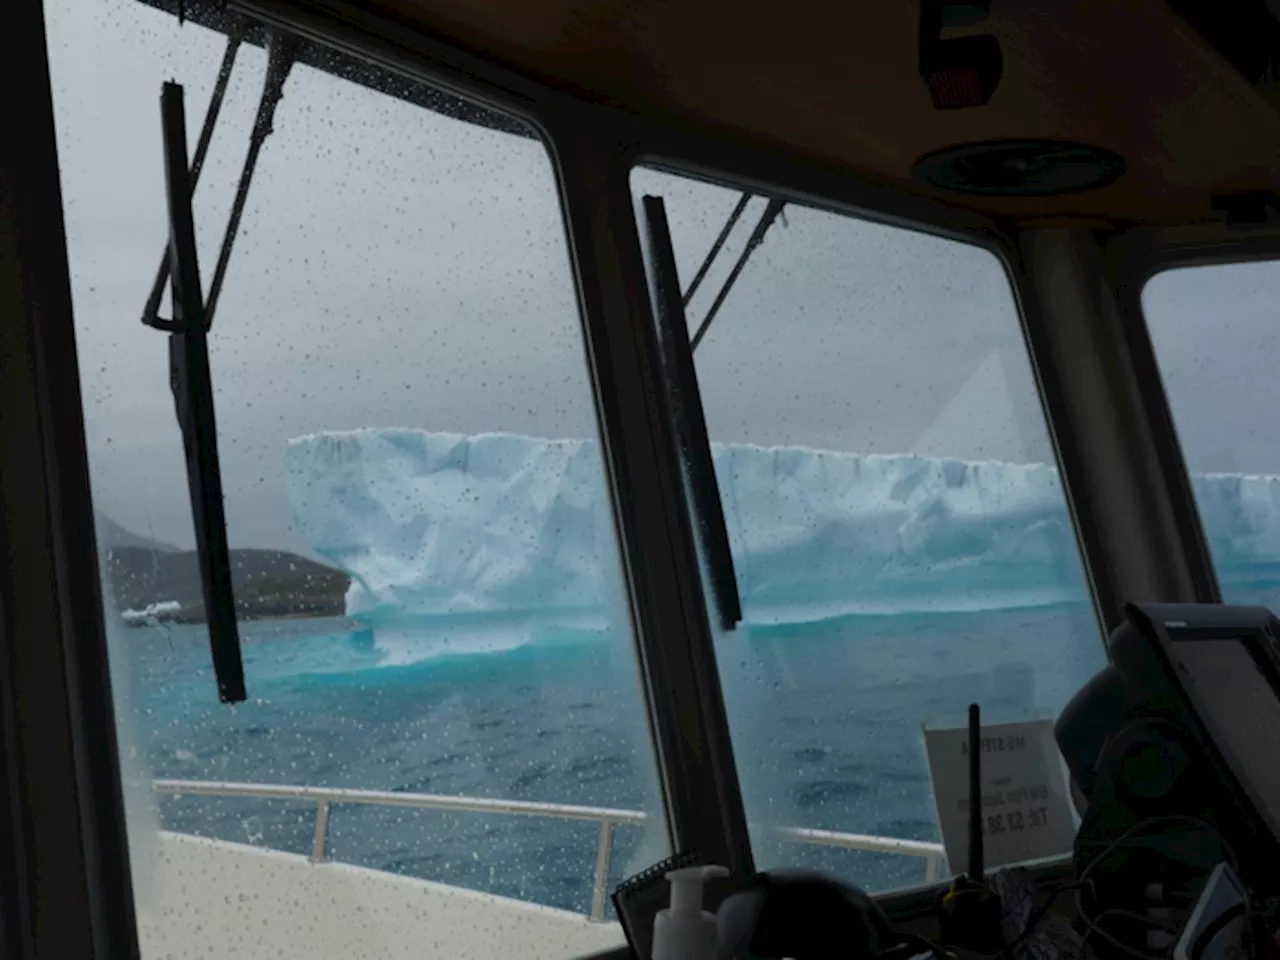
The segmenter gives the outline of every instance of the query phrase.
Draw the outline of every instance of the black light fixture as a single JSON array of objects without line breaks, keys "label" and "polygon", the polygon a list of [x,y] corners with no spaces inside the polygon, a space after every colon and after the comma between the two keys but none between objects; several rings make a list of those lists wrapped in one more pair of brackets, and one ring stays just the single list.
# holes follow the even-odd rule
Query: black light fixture
[{"label": "black light fixture", "polygon": [[914,165],[913,176],[945,190],[972,195],[1022,197],[1039,197],[1066,194],[1106,186],[1121,177],[1127,168],[1124,159],[1114,152],[1092,145],[1065,141],[1012,139],[960,144],[926,155]]},{"label": "black light fixture", "polygon": [[960,109],[985,105],[994,93],[1002,77],[1003,59],[998,39],[989,33],[942,40],[941,33],[944,28],[968,27],[983,21],[989,13],[991,0],[921,0],[921,12],[919,42],[919,72],[928,87],[935,109]]}]

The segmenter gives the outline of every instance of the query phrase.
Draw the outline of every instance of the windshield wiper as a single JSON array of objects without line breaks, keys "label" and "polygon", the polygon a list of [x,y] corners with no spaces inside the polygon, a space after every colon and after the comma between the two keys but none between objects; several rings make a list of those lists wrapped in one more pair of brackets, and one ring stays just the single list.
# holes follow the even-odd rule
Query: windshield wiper
[{"label": "windshield wiper", "polygon": [[183,88],[175,83],[165,83],[161,103],[170,230],[169,258],[174,317],[168,322],[171,387],[184,444],[204,603],[219,698],[224,702],[240,702],[246,698],[241,650],[236,619],[217,447],[216,426],[207,344],[208,327],[201,288],[191,202],[191,177],[186,158]]},{"label": "windshield wiper", "polygon": [[707,553],[710,579],[722,627],[730,631],[742,620],[742,610],[731,548],[703,410],[664,203],[660,197],[647,196],[643,199],[653,285],[653,298],[673,427],[684,450],[691,499]]},{"label": "windshield wiper", "polygon": [[645,196],[643,202],[654,303],[672,422],[684,451],[691,500],[702,534],[701,540],[708,554],[711,585],[723,629],[733,630],[743,617],[731,545],[718,484],[693,355],[750,258],[785,207],[785,201],[770,197],[754,229],[692,338],[690,338],[686,310],[754,195],[743,192],[686,290],[681,294],[677,267],[664,203],[661,197]]},{"label": "windshield wiper", "polygon": [[[202,592],[218,694],[222,702],[235,703],[246,699],[242,652],[236,616],[217,441],[217,429],[207,339],[262,145],[272,131],[273,119],[293,60],[294,42],[280,34],[271,34],[267,73],[253,131],[225,232],[208,299],[204,299],[199,268],[192,201],[195,184],[204,162],[243,32],[240,28],[230,38],[191,167],[187,164],[184,89],[172,81],[163,86],[161,104],[169,230],[169,243],[144,311],[142,322],[169,334],[170,383],[184,446]],[[173,318],[163,319],[157,313],[166,281],[172,285]]]}]

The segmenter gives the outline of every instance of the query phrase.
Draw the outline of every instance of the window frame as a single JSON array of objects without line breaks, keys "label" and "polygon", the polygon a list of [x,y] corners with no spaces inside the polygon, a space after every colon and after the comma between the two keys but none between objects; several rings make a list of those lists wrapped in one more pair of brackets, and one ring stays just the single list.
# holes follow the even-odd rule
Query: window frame
[{"label": "window frame", "polygon": [[0,840],[0,954],[15,958],[57,957],[135,960],[138,946],[87,460],[42,2],[30,0],[6,8],[0,37],[0,129],[0,301],[0,460],[0,502],[5,506],[0,527]]},{"label": "window frame", "polygon": [[1136,229],[1112,238],[1105,248],[1108,269],[1114,283],[1124,333],[1130,349],[1143,372],[1143,393],[1147,396],[1152,419],[1159,427],[1164,456],[1177,462],[1182,483],[1179,506],[1187,528],[1195,531],[1199,562],[1206,584],[1196,598],[1199,602],[1223,603],[1216,566],[1204,526],[1156,353],[1142,297],[1147,284],[1158,275],[1182,268],[1280,261],[1280,225],[1244,230],[1229,227],[1221,221],[1186,227]]},{"label": "window frame", "polygon": [[[1115,595],[1107,583],[1100,583],[1093,571],[1106,568],[1102,544],[1095,539],[1091,544],[1085,520],[1078,512],[1074,491],[1083,487],[1074,468],[1056,426],[1053,412],[1063,406],[1046,386],[1063,375],[1052,367],[1051,351],[1033,325],[1044,318],[1026,304],[1030,296],[1025,274],[1026,264],[1018,231],[1004,233],[988,220],[995,232],[957,230],[950,220],[923,222],[902,217],[896,209],[861,207],[852,196],[813,193],[795,186],[767,180],[750,179],[667,153],[657,154],[637,150],[629,155],[632,164],[629,173],[641,166],[664,173],[702,181],[731,191],[750,191],[831,214],[910,231],[976,247],[992,254],[1003,273],[1018,321],[1039,404],[1062,485],[1065,505],[1072,522],[1075,544],[1105,651],[1108,633],[1120,622],[1107,617],[1102,597]],[[936,885],[924,884],[871,894],[895,921],[932,923],[937,917]],[[1071,855],[1036,862],[1028,867],[1045,883],[1066,882],[1073,872]],[[709,594],[703,598],[709,612],[715,607]],[[634,214],[638,205],[634,194],[628,193]],[[695,506],[686,500],[685,510],[693,517]],[[655,324],[651,310],[648,323]]]},{"label": "window frame", "polygon": [[[657,362],[654,319],[630,188],[630,171],[642,164],[755,191],[834,213],[975,245],[993,254],[1006,275],[1023,335],[1095,612],[1104,633],[1114,624],[1102,611],[1109,565],[1083,523],[1070,463],[1053,420],[1054,403],[1045,385],[1061,377],[1043,369],[1048,356],[1031,327],[1038,316],[1025,308],[1025,270],[1017,232],[978,212],[889,190],[771,150],[594,105],[338,0],[315,0],[304,13],[282,0],[231,0],[232,8],[521,118],[542,136],[558,175],[596,401],[600,436],[618,530],[649,717],[673,847],[697,849],[741,878],[752,871],[751,848],[716,663],[709,602],[702,586],[692,528],[693,511],[681,480]],[[925,902],[909,893],[880,898],[912,914]],[[634,411],[637,387],[645,393],[644,412]],[[636,444],[655,454],[637,465]],[[696,720],[672,729],[671,714]],[[715,810],[704,802],[709,795],[718,798]]]},{"label": "window frame", "polygon": [[725,180],[821,209],[980,246],[992,252],[1006,273],[1017,305],[1011,262],[1018,252],[1012,238],[991,218],[931,200],[909,196],[832,173],[822,167],[585,102],[337,0],[320,0],[302,12],[284,0],[232,0],[232,9],[521,119],[540,135],[556,169],[576,278],[601,442],[619,537],[651,731],[672,844],[725,864],[737,879],[754,871],[750,841],[716,663],[707,597],[703,593],[692,526],[658,368],[655,330],[630,187],[631,170],[645,162],[704,179]]},{"label": "window frame", "polygon": [[[337,0],[230,0],[230,8],[522,119],[542,136],[556,172],[574,267],[600,431],[672,840],[750,870],[745,823],[724,822],[702,797],[741,806],[723,714],[705,696],[718,691],[701,582],[688,558],[694,556],[688,509],[674,474],[674,441],[656,398],[655,353],[639,330],[653,330],[629,186],[630,169],[643,162],[741,184],[799,203],[980,246],[994,253],[1008,274],[1094,601],[1101,612],[1118,576],[1112,560],[1083,524],[1077,459],[1096,457],[1085,438],[1073,437],[1061,399],[1070,364],[1044,345],[1046,313],[1034,298],[1019,230],[961,207],[891,191],[774,150],[592,104]],[[47,494],[26,520],[5,530],[26,532],[23,563],[44,556],[54,595],[37,610],[58,642],[47,645],[69,661],[63,668],[0,676],[0,719],[7,756],[44,757],[17,788],[25,803],[73,775],[81,802],[78,812],[41,811],[38,825],[17,800],[6,812],[17,833],[12,868],[24,843],[36,855],[36,876],[1,875],[6,919],[29,912],[9,910],[23,891],[82,890],[59,906],[57,924],[68,938],[82,937],[83,949],[54,949],[31,927],[5,943],[65,956],[137,956],[117,763],[95,551],[69,541],[92,518],[75,354],[34,345],[41,357],[33,378],[13,385],[32,400],[27,426],[36,432],[53,462],[32,460],[9,476]],[[25,0],[3,38],[18,55],[1,57],[9,89],[30,90],[34,107],[17,118],[30,135],[10,138],[30,149],[9,162],[39,186],[27,202],[45,215],[43,229],[21,221],[0,204],[0,223],[21,240],[38,234],[49,275],[26,296],[0,303],[0,327],[31,328],[54,345],[74,343],[56,162],[34,169],[56,151],[40,0]],[[1176,242],[1120,236],[1107,247],[1112,294],[1119,299],[1130,347],[1140,364],[1146,331],[1133,281],[1147,265],[1172,262],[1191,249]],[[72,737],[53,747],[21,722],[27,711],[69,716]],[[1156,452],[1162,470],[1190,486],[1175,436]],[[1192,246],[1211,263],[1240,259],[1240,244],[1233,240],[1227,258],[1222,237]],[[0,577],[0,594],[13,609],[20,580],[7,572]],[[1127,565],[1154,564],[1156,543],[1140,543]],[[932,898],[889,897],[899,912],[932,906]],[[26,639],[6,629],[5,653],[12,662]],[[1167,433],[1157,405],[1138,411]],[[1177,519],[1179,528],[1198,527],[1198,515]],[[1280,237],[1266,238],[1267,251],[1280,254]],[[22,450],[0,438],[8,460]],[[80,835],[93,808],[97,826]],[[1160,256],[1140,256],[1143,242]]]}]

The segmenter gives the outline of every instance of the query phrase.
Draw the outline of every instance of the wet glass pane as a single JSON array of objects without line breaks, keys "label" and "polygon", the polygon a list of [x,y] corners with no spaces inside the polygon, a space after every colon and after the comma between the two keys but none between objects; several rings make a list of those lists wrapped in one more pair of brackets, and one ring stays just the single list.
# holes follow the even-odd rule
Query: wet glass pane
[{"label": "wet glass pane", "polygon": [[1158,274],[1145,285],[1142,302],[1157,359],[1223,595],[1226,602],[1280,606],[1280,440],[1270,386],[1280,352],[1280,334],[1275,325],[1275,302],[1280,289],[1280,264],[1273,261],[1183,268]]},{"label": "wet glass pane", "polygon": [[[758,865],[824,868],[873,891],[919,883],[942,855],[939,804],[964,801],[953,793],[944,802],[927,758],[924,729],[961,727],[971,701],[981,705],[984,723],[1047,722],[1103,662],[1103,650],[1009,285],[997,258],[975,247],[816,209],[787,204],[772,220],[766,198],[752,197],[689,302],[686,318],[706,421],[744,620],[717,634],[718,662]],[[664,198],[682,289],[686,295],[742,197],[741,191],[642,168],[632,174],[633,195]],[[989,830],[1010,835],[1032,823],[1030,794],[983,794],[993,816]],[[1040,853],[1065,854],[1074,831],[1073,812],[1065,799]],[[1045,762],[1061,770],[1051,739]]]},{"label": "wet glass pane", "polygon": [[[300,42],[254,174],[209,339],[234,588],[249,699],[226,706],[215,690],[182,446],[170,393],[167,336],[138,322],[168,235],[159,119],[161,82],[174,78],[185,87],[188,142],[193,150],[227,40],[192,2],[187,23],[135,0],[46,3],[86,419],[144,951],[149,956],[409,957],[423,949],[458,957],[579,955],[623,940],[602,891],[668,853],[603,470],[555,179],[543,144],[517,121]],[[249,24],[193,201],[204,285],[209,290],[269,68],[260,25]],[[603,823],[614,827],[603,874],[597,870]],[[529,803],[588,807],[575,820]]]}]

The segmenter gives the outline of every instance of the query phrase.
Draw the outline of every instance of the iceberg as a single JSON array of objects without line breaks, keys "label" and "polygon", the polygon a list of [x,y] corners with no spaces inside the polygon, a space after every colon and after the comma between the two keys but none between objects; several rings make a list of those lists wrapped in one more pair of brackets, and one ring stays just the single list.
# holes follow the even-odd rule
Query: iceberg
[{"label": "iceberg", "polygon": [[286,458],[289,496],[297,528],[313,549],[351,575],[346,614],[368,618],[417,615],[511,614],[598,609],[605,599],[600,560],[611,536],[600,461],[591,442],[575,440],[546,441],[507,435],[466,436],[405,430],[379,429],[308,436],[288,442]]},{"label": "iceberg", "polygon": [[[616,545],[597,445],[592,440],[552,440],[505,434],[464,435],[404,429],[368,429],[301,437],[288,442],[285,461],[296,527],[316,551],[351,575],[346,613],[370,621],[431,616],[470,622],[532,618],[580,626],[602,616],[617,587]],[[1081,601],[1088,595],[1057,470],[1049,465],[976,462],[908,455],[866,455],[800,448],[712,444],[746,620],[759,623],[805,622],[851,613],[993,609]],[[1280,569],[1280,477],[1196,476],[1196,490],[1223,581],[1274,582]]]},{"label": "iceberg", "polygon": [[1218,577],[1228,600],[1238,599],[1236,595],[1243,591],[1254,593],[1280,585],[1280,475],[1201,474],[1192,476],[1194,494],[1212,553]]},{"label": "iceberg", "polygon": [[152,625],[166,619],[172,619],[182,612],[182,604],[177,601],[158,601],[145,606],[141,609],[124,609],[120,614],[123,621],[130,626]]}]

